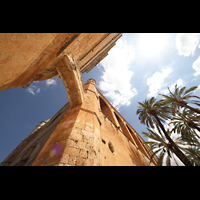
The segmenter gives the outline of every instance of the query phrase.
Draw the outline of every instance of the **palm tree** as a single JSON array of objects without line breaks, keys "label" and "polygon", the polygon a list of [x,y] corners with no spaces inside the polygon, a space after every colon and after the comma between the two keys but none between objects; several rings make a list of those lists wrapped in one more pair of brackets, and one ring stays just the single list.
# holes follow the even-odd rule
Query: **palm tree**
[{"label": "palm tree", "polygon": [[[148,128],[147,127],[148,132],[142,132],[142,134],[146,137],[152,139],[149,141],[143,143],[145,144],[149,144],[151,149],[154,153],[151,155],[150,160],[151,161],[152,160],[154,155],[160,152],[160,154],[157,165],[159,166],[163,165],[163,159],[165,155],[167,156],[166,159],[166,164],[167,166],[171,166],[171,162],[170,158],[173,158],[176,164],[178,165],[178,164],[175,159],[173,154],[175,154],[174,149],[172,146],[161,133],[159,128],[156,126],[157,127],[157,131],[155,130],[151,130]],[[179,138],[174,139],[175,143],[180,146],[177,146],[181,149],[186,153],[188,158],[193,165],[200,165],[200,148],[198,147],[188,147],[184,148],[179,145],[184,145],[185,147],[185,143],[183,142],[181,137],[177,137]],[[167,134],[171,137],[172,131],[166,130]],[[157,132],[158,130],[159,134]]]},{"label": "palm tree", "polygon": [[153,128],[154,128],[154,124],[158,125],[158,127],[160,127],[164,134],[167,139],[172,146],[177,157],[187,166],[192,166],[192,164],[187,158],[180,150],[167,133],[162,123],[160,123],[165,121],[162,119],[166,119],[169,118],[170,110],[171,109],[167,106],[163,105],[153,97],[151,99],[147,100],[146,99],[143,103],[139,102],[138,102],[140,106],[136,113],[137,114],[139,114],[139,119],[143,124],[147,124],[148,128],[149,126],[149,125]]},{"label": "palm tree", "polygon": [[187,156],[190,160],[192,163],[192,164],[196,166],[196,165],[199,166],[200,166],[200,148],[198,147],[187,147],[189,148],[185,148],[184,150],[187,154]]},{"label": "palm tree", "polygon": [[154,128],[154,124],[156,124],[159,122],[157,121],[164,122],[163,118],[164,119],[167,119],[171,116],[169,115],[171,111],[168,106],[164,106],[164,104],[162,104],[161,106],[160,101],[156,101],[156,98],[152,97],[153,98],[144,101],[143,103],[139,102],[138,102],[140,106],[138,106],[139,108],[136,113],[137,114],[139,114],[139,121],[140,119],[141,123],[146,124],[149,128],[149,124],[151,128]]},{"label": "palm tree", "polygon": [[[146,137],[152,139],[149,141],[143,143],[145,144],[149,144],[151,149],[154,153],[151,156],[150,161],[152,160],[154,155],[160,152],[160,154],[157,165],[160,166],[164,165],[163,164],[163,160],[165,155],[167,156],[166,159],[166,164],[167,166],[171,166],[171,162],[170,158],[173,158],[176,164],[178,165],[175,159],[173,155],[174,154],[174,150],[172,146],[169,142],[163,135],[158,127],[157,128],[157,132],[158,130],[159,134],[154,130],[149,130],[151,129],[147,128],[148,132],[142,132],[142,134]],[[177,144],[183,144],[183,143],[180,139],[180,137],[175,140],[176,145]],[[172,131],[166,130],[167,133],[170,137],[172,132]]]},{"label": "palm tree", "polygon": [[199,135],[195,132],[197,131],[195,130],[200,131],[199,124],[200,126],[199,116],[196,116],[194,112],[193,114],[193,111],[189,110],[186,108],[185,108],[180,112],[181,111],[177,111],[175,116],[172,118],[170,123],[168,125],[173,124],[174,127],[173,127],[172,131],[175,133],[179,134],[181,133],[182,140],[186,142],[190,145],[200,145],[198,139],[200,139]]},{"label": "palm tree", "polygon": [[197,87],[197,86],[192,87],[185,91],[186,87],[182,87],[180,90],[177,86],[177,84],[176,83],[174,93],[172,93],[168,86],[169,93],[170,91],[170,96],[165,95],[161,94],[160,94],[163,98],[164,96],[164,100],[160,100],[163,101],[161,102],[167,104],[171,104],[172,108],[174,108],[176,110],[177,108],[184,107],[189,109],[195,112],[200,114],[200,110],[196,108],[194,108],[188,105],[190,103],[200,106],[200,101],[190,99],[192,98],[196,98],[200,99],[198,96],[192,95],[191,95],[192,93],[191,92],[198,88]]}]

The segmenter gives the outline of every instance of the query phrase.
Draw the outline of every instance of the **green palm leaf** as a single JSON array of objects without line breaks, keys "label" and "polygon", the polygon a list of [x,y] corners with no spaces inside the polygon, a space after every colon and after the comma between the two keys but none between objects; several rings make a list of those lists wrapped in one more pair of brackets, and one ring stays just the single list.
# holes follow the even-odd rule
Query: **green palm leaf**
[{"label": "green palm leaf", "polygon": [[195,88],[196,90],[198,86],[193,86],[195,87],[192,87],[187,90],[186,90],[184,94],[186,94],[190,92],[195,90]]},{"label": "green palm leaf", "polygon": [[158,152],[162,150],[163,149],[159,149],[157,150],[152,154],[150,158],[150,162],[151,162],[153,158]]},{"label": "green palm leaf", "polygon": [[170,157],[168,154],[166,160],[166,165],[169,166],[171,166],[171,162]]},{"label": "green palm leaf", "polygon": [[160,166],[162,166],[163,162],[163,160],[165,153],[163,150],[160,154],[157,165]]},{"label": "green palm leaf", "polygon": [[[184,102],[183,101],[179,95],[183,93],[185,89],[183,88],[179,90],[176,84],[175,89],[175,94],[172,93],[169,88],[168,88],[170,92],[171,96],[164,95],[160,95],[165,98],[164,100],[156,101],[156,98],[152,97],[151,99],[147,99],[146,98],[144,102],[138,102],[140,106],[137,108],[139,108],[136,113],[139,115],[139,119],[141,123],[145,124],[149,127],[153,128],[156,126],[158,132],[154,132],[156,131],[147,128],[148,132],[149,133],[143,132],[145,136],[153,140],[146,143],[151,145],[151,149],[156,151],[152,154],[151,159],[152,159],[155,154],[162,150],[164,151],[160,154],[160,161],[161,165],[163,161],[163,157],[166,151],[170,156],[170,152],[175,153],[178,158],[186,165],[192,165],[189,161],[185,156],[179,149],[177,145],[175,143],[170,137],[172,131],[166,130],[164,126],[165,120],[170,119],[171,119],[172,115],[172,107],[173,107],[174,116],[179,107],[188,104]],[[168,164],[171,162],[167,160]],[[177,102],[181,102],[178,105]],[[181,125],[179,129],[183,128],[181,127]],[[173,105],[171,108],[170,105]],[[172,130],[175,132],[175,129]]]},{"label": "green palm leaf", "polygon": [[180,95],[182,95],[184,91],[186,88],[187,87],[184,87],[180,89],[179,94]]}]

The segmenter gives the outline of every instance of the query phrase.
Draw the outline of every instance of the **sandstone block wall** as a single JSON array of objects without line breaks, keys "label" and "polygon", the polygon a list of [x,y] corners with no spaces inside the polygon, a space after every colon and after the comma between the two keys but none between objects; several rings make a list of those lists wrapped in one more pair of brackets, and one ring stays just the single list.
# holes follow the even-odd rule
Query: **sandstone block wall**
[{"label": "sandstone block wall", "polygon": [[[94,80],[90,79],[85,85],[86,94],[83,104],[68,111],[62,119],[38,156],[33,164],[34,165],[42,165],[47,166],[51,165],[58,166],[99,166],[123,166],[121,165],[130,166],[144,166],[153,165],[157,162],[151,163],[149,161],[150,155],[147,148],[142,143],[143,141],[135,131],[135,140],[137,137],[137,143],[130,135],[134,133],[130,133],[128,138],[124,133],[114,113],[112,120],[109,118],[110,114],[106,116],[105,113],[108,114],[108,109],[104,114],[105,108],[102,111],[102,101],[100,104],[100,99],[104,99],[104,105],[109,106],[110,112],[111,114],[114,110],[121,119],[123,117],[116,111],[96,88],[96,84]],[[61,146],[60,152],[57,155],[49,156],[52,149],[56,144]],[[127,123],[123,118],[123,123]]]},{"label": "sandstone block wall", "polygon": [[[129,166],[152,166],[156,164],[156,157],[150,164],[149,159],[152,152],[148,152],[149,148],[148,145],[142,144],[143,140],[136,132],[116,110],[112,106],[96,88],[96,84],[93,79],[89,79],[85,85],[85,97],[83,103],[71,109],[69,103],[64,106],[56,115],[39,129],[33,132],[3,161],[1,165],[19,165],[48,166]],[[125,130],[127,131],[125,135]]]}]

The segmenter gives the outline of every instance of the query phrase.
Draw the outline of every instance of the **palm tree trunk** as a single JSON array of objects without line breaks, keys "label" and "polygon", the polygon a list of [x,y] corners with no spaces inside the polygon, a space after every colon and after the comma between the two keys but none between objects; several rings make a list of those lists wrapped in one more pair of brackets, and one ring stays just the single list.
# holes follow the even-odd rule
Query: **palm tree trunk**
[{"label": "palm tree trunk", "polygon": [[155,116],[156,120],[157,120],[158,124],[162,130],[165,136],[173,147],[174,152],[179,159],[187,166],[193,166],[192,164],[185,155],[181,152],[177,146],[166,132],[164,127],[157,116]]}]

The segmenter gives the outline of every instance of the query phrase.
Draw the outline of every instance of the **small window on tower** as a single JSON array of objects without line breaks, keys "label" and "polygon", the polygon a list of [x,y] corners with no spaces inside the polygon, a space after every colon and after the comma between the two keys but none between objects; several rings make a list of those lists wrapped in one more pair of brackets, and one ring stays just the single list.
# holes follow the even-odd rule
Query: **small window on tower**
[{"label": "small window on tower", "polygon": [[108,146],[111,152],[114,154],[114,147],[111,142],[108,142]]}]

